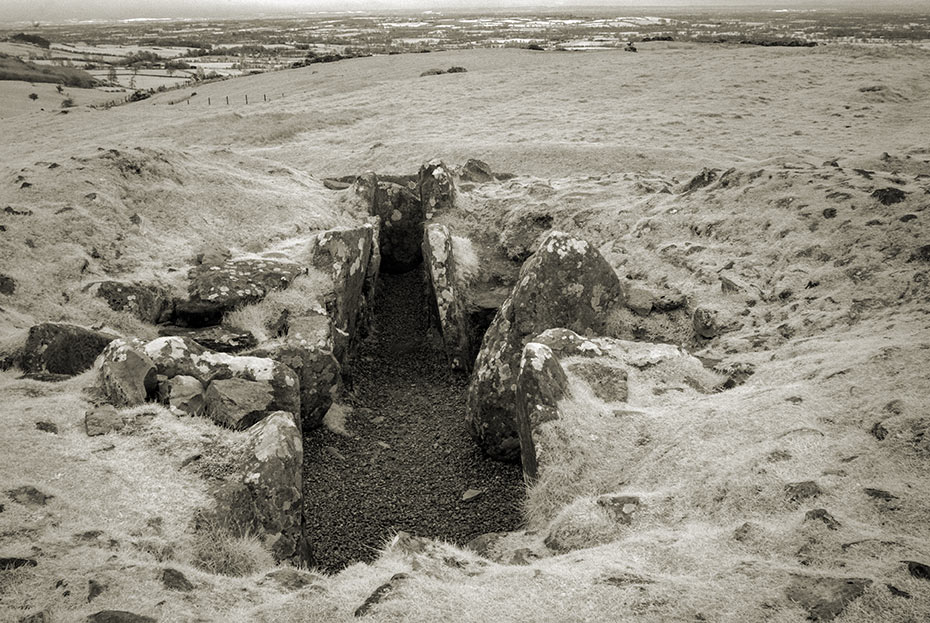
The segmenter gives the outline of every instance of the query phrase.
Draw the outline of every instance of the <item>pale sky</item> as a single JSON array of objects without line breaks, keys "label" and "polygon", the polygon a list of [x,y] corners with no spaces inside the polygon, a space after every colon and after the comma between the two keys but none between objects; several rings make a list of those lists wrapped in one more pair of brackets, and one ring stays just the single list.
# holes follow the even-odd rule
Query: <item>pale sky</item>
[{"label": "pale sky", "polygon": [[291,13],[304,11],[414,9],[420,10],[463,9],[474,7],[500,9],[542,6],[553,8],[570,8],[574,6],[610,6],[618,9],[668,6],[702,8],[717,6],[743,6],[755,8],[781,8],[826,6],[844,8],[893,8],[897,6],[930,9],[930,0],[622,0],[193,0],[0,0],[0,22],[26,21],[53,22],[75,19],[121,19],[137,17],[224,17],[262,13]]}]

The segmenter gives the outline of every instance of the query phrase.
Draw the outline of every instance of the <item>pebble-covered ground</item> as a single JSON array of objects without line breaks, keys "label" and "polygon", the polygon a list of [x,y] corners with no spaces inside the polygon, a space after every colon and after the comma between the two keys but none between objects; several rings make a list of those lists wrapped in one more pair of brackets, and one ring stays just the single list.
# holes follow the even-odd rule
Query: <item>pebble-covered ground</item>
[{"label": "pebble-covered ground", "polygon": [[[512,530],[519,526],[524,489],[519,466],[491,461],[480,452],[467,431],[464,414],[467,377],[451,372],[442,351],[429,336],[429,315],[421,270],[398,275],[381,274],[373,335],[362,343],[349,371],[352,381],[343,402],[352,409],[346,421],[347,437],[324,428],[305,433],[305,509],[308,534],[317,568],[336,571],[353,562],[374,560],[377,551],[396,530],[463,543],[485,532]],[[472,489],[483,493],[465,502],[463,495]]]}]

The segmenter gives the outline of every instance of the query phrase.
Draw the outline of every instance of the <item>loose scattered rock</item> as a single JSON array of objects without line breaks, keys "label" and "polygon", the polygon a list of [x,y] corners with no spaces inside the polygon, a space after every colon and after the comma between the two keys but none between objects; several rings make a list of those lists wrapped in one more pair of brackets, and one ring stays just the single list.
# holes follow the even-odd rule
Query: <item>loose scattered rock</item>
[{"label": "loose scattered rock", "polygon": [[158,286],[135,282],[131,283],[126,283],[114,281],[105,281],[100,284],[97,290],[97,296],[105,300],[109,307],[116,311],[124,311],[132,314],[144,322],[155,324],[170,321],[174,311],[174,303],[173,299],[167,290]]},{"label": "loose scattered rock", "polygon": [[47,610],[43,610],[24,617],[19,620],[19,623],[52,623],[51,614]]},{"label": "loose scattered rock", "polygon": [[[448,167],[441,160],[435,159],[421,166],[418,175],[418,181],[419,199],[425,211],[443,210],[453,208],[456,194],[453,178]],[[464,71],[464,68],[450,68],[450,73],[457,69]]]},{"label": "loose scattered rock", "polygon": [[27,506],[43,506],[55,496],[46,494],[40,491],[33,486],[27,485],[12,489],[7,491],[8,496],[14,501]]},{"label": "loose scattered rock", "polygon": [[916,561],[903,561],[907,563],[909,574],[916,578],[924,580],[930,580],[930,566]]},{"label": "loose scattered rock", "polygon": [[166,336],[180,336],[188,338],[196,342],[208,350],[227,353],[236,353],[256,346],[258,341],[251,332],[233,327],[219,326],[213,326],[193,329],[189,329],[178,327],[172,327],[161,329],[158,334]]},{"label": "loose scattered rock", "polygon": [[4,274],[0,274],[0,294],[9,295],[13,295],[16,289],[16,282],[13,278],[9,276]]},{"label": "loose scattered rock", "polygon": [[88,582],[88,591],[87,602],[89,603],[101,594],[107,589],[107,586],[91,578]]},{"label": "loose scattered rock", "polygon": [[31,328],[23,350],[20,365],[25,373],[47,373],[69,375],[76,375],[90,368],[101,353],[115,337],[74,325],[54,323],[44,323]]},{"label": "loose scattered rock", "polygon": [[35,423],[35,429],[52,434],[58,434],[59,430],[57,424],[50,422],[44,421],[40,421]]},{"label": "loose scattered rock", "polygon": [[803,481],[785,485],[785,491],[789,501],[798,502],[821,495],[823,491],[817,483],[813,481]]},{"label": "loose scattered rock", "polygon": [[461,498],[462,502],[468,502],[473,500],[479,497],[485,493],[485,491],[480,489],[467,489],[463,494]]},{"label": "loose scattered rock", "polygon": [[901,202],[905,200],[908,194],[898,188],[890,187],[875,189],[871,194],[871,196],[884,205],[893,205]]},{"label": "loose scattered rock", "polygon": [[187,415],[194,416],[204,415],[206,406],[203,384],[192,376],[180,375],[166,381],[166,400],[168,405]]},{"label": "loose scattered rock", "polygon": [[243,259],[239,260],[227,260],[221,264],[203,265],[193,268],[190,273],[189,296],[192,302],[216,305],[225,312],[246,304],[260,301],[269,291],[286,288],[303,270],[299,264],[273,259]]},{"label": "loose scattered rock", "polygon": [[362,617],[369,613],[371,610],[409,577],[406,573],[399,573],[392,576],[391,580],[381,585],[366,599],[364,603],[355,610],[354,617]]},{"label": "loose scattered rock", "polygon": [[253,381],[239,378],[211,381],[206,391],[204,397],[206,415],[218,423],[233,429],[243,430],[251,426],[273,411],[274,398],[271,384],[264,381]]},{"label": "loose scattered rock", "polygon": [[156,619],[146,616],[138,615],[129,611],[109,610],[104,610],[87,616],[86,623],[156,623]]},{"label": "loose scattered rock", "polygon": [[320,577],[314,574],[302,571],[292,568],[286,568],[268,573],[265,577],[275,582],[283,588],[287,590],[296,591],[308,586],[313,585]]},{"label": "loose scattered rock", "polygon": [[698,306],[694,311],[692,318],[692,323],[695,333],[702,338],[708,339],[712,339],[718,336],[723,330],[723,326],[721,320],[719,311],[710,307],[704,306]]},{"label": "loose scattered rock", "polygon": [[868,579],[858,578],[836,578],[793,575],[791,583],[785,590],[785,594],[788,599],[797,603],[808,612],[808,619],[815,621],[829,621],[841,614],[848,604],[862,595],[872,582]]},{"label": "loose scattered rock", "polygon": [[616,495],[609,495],[605,496],[601,496],[596,500],[598,505],[608,510],[617,522],[628,525],[632,522],[635,513],[640,507],[641,503],[640,498],[636,496]]},{"label": "loose scattered rock", "polygon": [[826,509],[812,509],[805,514],[805,521],[821,521],[829,530],[836,530],[842,526]]},{"label": "loose scattered rock", "polygon": [[161,579],[164,587],[169,590],[184,592],[188,592],[193,590],[194,586],[185,576],[182,572],[172,568],[164,568]]}]

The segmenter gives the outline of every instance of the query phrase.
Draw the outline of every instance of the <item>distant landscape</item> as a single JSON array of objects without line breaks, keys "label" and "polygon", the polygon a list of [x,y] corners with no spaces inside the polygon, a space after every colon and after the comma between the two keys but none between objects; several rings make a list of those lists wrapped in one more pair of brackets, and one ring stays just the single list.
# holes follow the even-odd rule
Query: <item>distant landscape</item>
[{"label": "distant landscape", "polygon": [[199,82],[291,68],[354,57],[479,48],[512,47],[544,51],[586,51],[612,49],[654,40],[737,45],[808,46],[844,43],[930,47],[930,14],[923,12],[842,12],[834,10],[760,11],[733,10],[712,12],[665,10],[658,14],[602,8],[537,14],[524,10],[494,13],[440,12],[332,13],[295,17],[237,19],[131,19],[116,21],[95,20],[57,24],[14,24],[0,29],[0,80],[26,80],[86,88],[94,86],[114,95],[93,97],[89,103],[110,105],[160,91]]}]

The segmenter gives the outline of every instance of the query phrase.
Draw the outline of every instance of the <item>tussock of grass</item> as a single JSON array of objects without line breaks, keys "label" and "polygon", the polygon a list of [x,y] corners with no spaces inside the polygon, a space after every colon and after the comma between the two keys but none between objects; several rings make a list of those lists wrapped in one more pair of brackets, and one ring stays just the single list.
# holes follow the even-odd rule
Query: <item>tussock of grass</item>
[{"label": "tussock of grass", "polygon": [[214,521],[201,523],[189,540],[187,547],[187,555],[192,566],[212,574],[239,577],[251,575],[264,570],[269,570],[275,566],[273,558],[259,536],[230,527]]},{"label": "tussock of grass", "polygon": [[242,307],[227,314],[222,322],[226,325],[246,330],[252,333],[260,343],[268,341],[277,337],[272,332],[273,327],[279,320],[283,312],[287,311],[291,318],[325,314],[324,300],[333,289],[331,277],[322,271],[311,266],[306,274],[298,276],[286,289],[272,291],[260,302]]}]

